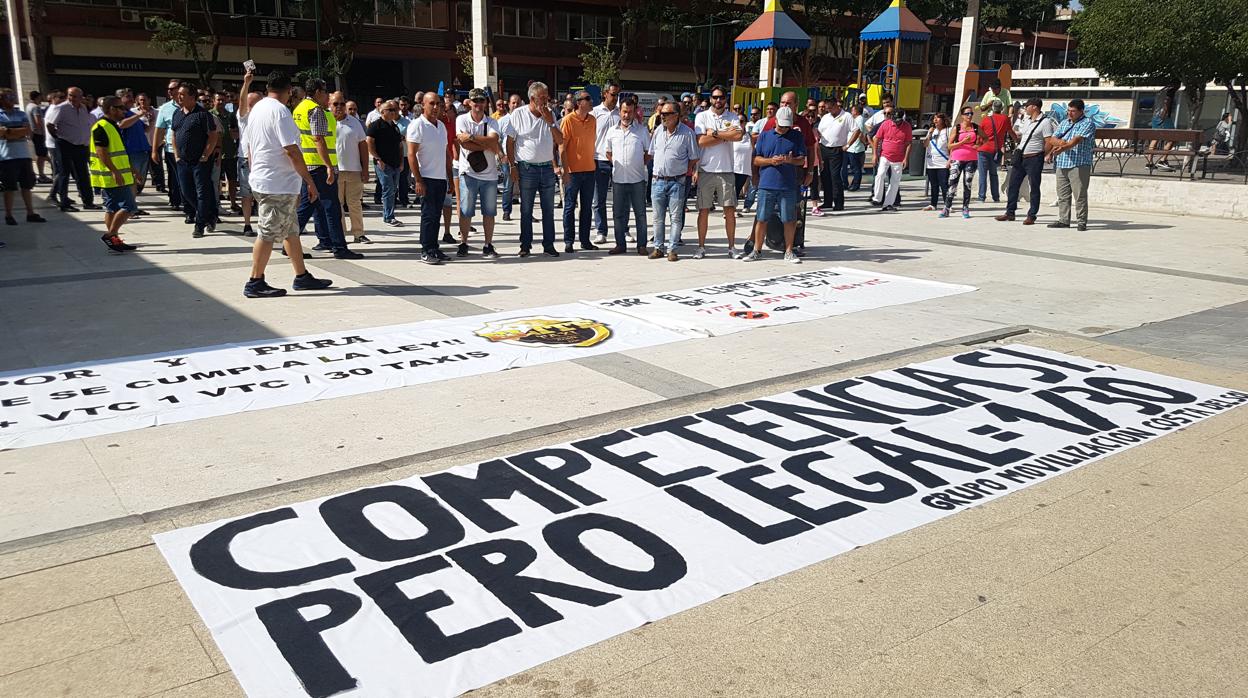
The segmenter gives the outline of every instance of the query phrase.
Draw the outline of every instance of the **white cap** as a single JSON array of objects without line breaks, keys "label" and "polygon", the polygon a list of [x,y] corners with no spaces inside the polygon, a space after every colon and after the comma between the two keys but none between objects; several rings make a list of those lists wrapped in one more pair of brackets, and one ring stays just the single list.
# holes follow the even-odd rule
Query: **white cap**
[{"label": "white cap", "polygon": [[776,112],[775,117],[777,126],[786,127],[792,127],[794,122],[794,115],[792,109],[787,106],[781,106]]}]

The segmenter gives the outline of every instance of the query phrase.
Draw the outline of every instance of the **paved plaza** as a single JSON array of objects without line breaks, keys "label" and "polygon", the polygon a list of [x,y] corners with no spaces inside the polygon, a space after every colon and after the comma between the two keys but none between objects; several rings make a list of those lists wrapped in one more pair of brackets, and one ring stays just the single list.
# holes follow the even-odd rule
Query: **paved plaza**
[{"label": "paved plaza", "polygon": [[[234,216],[200,240],[153,194],[141,201],[154,214],[127,225],[122,234],[138,251],[106,255],[100,215],[41,209],[49,224],[0,230],[8,246],[0,252],[0,372],[521,309],[613,296],[659,292],[835,266],[977,287],[977,291],[865,312],[401,388],[0,452],[0,696],[234,696],[243,691],[150,537],[155,534],[846,377],[1011,341],[1248,391],[1248,250],[1242,221],[1166,215],[1099,207],[1093,178],[1088,232],[1047,229],[1057,209],[1042,205],[1039,226],[995,222],[1004,204],[974,204],[970,220],[919,212],[922,182],[905,183],[906,211],[882,215],[853,194],[844,213],[807,220],[808,254],[800,266],[787,265],[775,252],[752,264],[725,257],[722,216],[713,214],[707,259],[693,260],[696,213],[688,213],[680,262],[581,251],[554,259],[517,257],[519,224],[499,222],[499,261],[481,259],[478,233],[470,256],[436,268],[419,264],[416,210],[402,213],[405,229],[382,228],[376,209],[365,212],[373,244],[352,246],[367,258],[352,262],[314,253],[309,269],[335,282],[328,290],[260,301],[242,297],[252,247]],[[479,690],[481,696],[1231,695],[1243,692],[1248,606],[1248,410],[1236,410],[1019,492],[637,628]],[[277,254],[267,271],[270,284],[290,286],[290,266]]]}]

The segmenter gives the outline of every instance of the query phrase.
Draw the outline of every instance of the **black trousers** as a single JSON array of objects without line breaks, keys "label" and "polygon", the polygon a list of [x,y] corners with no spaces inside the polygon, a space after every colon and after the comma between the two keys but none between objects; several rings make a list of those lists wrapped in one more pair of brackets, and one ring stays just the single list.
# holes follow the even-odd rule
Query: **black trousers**
[{"label": "black trousers", "polygon": [[56,151],[58,162],[58,169],[53,189],[59,193],[61,206],[68,205],[68,180],[71,175],[74,179],[83,205],[90,205],[94,203],[93,192],[89,177],[88,166],[89,155],[88,146],[72,144],[63,139],[57,138]]},{"label": "black trousers", "polygon": [[823,188],[823,202],[821,208],[832,210],[839,210],[844,208],[844,183],[841,176],[844,160],[844,147],[832,148],[820,145],[820,152],[822,161],[820,177]]}]

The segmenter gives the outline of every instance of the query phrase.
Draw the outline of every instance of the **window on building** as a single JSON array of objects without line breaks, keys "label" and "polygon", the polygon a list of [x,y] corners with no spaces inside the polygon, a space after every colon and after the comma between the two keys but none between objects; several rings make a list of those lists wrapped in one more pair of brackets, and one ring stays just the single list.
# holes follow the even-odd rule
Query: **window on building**
[{"label": "window on building", "polygon": [[[120,0],[120,6],[126,8],[156,10],[172,10],[172,0]],[[102,4],[98,2],[95,4]]]},{"label": "window on building", "polygon": [[547,37],[546,14],[545,10],[537,9],[499,6],[495,10],[496,14],[495,31],[498,35],[543,39]]},{"label": "window on building", "polygon": [[925,46],[925,42],[909,42],[903,41],[901,44],[901,56],[900,63],[920,64],[923,62],[923,58]]},{"label": "window on building", "polygon": [[312,5],[312,0],[281,0],[280,9],[280,16],[288,18],[298,19],[313,18],[315,10]]},{"label": "window on building", "polygon": [[[580,41],[600,39],[613,36],[614,19],[608,16],[569,14],[556,14],[556,39],[563,41]],[[650,45],[669,45],[669,44],[652,44]]]},{"label": "window on building", "polygon": [[456,30],[462,33],[471,33],[472,10],[470,2],[461,2],[455,3],[455,24]]}]

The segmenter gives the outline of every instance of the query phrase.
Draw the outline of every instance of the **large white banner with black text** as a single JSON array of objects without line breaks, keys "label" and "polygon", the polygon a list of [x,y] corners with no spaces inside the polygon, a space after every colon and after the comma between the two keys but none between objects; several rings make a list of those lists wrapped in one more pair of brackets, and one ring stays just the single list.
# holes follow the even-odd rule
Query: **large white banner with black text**
[{"label": "large white banner with black text", "polygon": [[676,612],[988,501],[1208,418],[1248,401],[1246,393],[1013,344],[981,350],[719,408],[231,519],[158,534],[156,542],[250,696],[449,696],[480,686]]},{"label": "large white banner with black text", "polygon": [[424,321],[410,324],[217,346],[172,353],[0,374],[0,448],[20,447],[364,393],[680,341],[688,338],[638,319],[575,303],[510,312]]},{"label": "large white banner with black text", "polygon": [[976,287],[861,271],[842,267],[832,267],[766,278],[718,283],[678,291],[603,299],[589,302],[593,305],[641,318],[669,329],[695,336],[716,336],[760,327],[812,320],[974,291]]},{"label": "large white banner with black text", "polygon": [[974,289],[968,287],[836,269],[750,280],[696,290],[596,302],[585,302],[407,324],[213,346],[152,355],[0,373],[0,449],[22,447],[414,385],[453,378],[622,351],[783,322],[793,322],[885,305],[896,305]]}]

